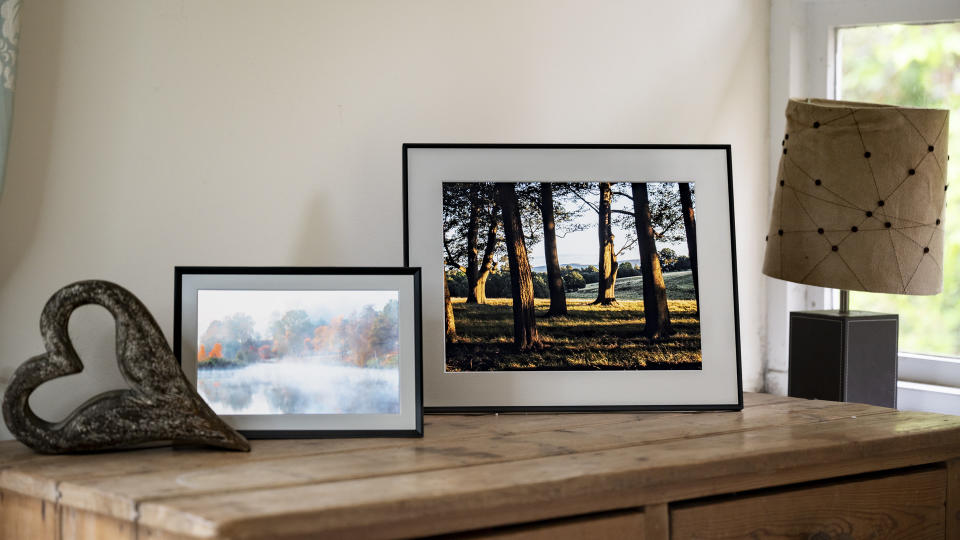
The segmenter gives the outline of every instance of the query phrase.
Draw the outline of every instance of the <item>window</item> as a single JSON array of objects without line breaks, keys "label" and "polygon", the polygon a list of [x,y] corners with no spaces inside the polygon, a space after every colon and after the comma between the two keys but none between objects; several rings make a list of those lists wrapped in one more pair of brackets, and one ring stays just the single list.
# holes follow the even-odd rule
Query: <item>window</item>
[{"label": "window", "polygon": [[[960,156],[960,23],[906,25],[894,24],[839,29],[837,37],[836,82],[836,99],[946,109],[952,111],[948,153]],[[900,351],[951,356],[960,356],[960,188],[947,192],[947,208],[944,215],[945,245],[943,266],[944,292],[935,296],[908,296],[851,292],[851,308],[900,314]],[[960,162],[948,169],[948,183],[960,187]]]},{"label": "window", "polygon": [[[866,10],[863,0],[771,0],[771,40],[770,133],[782,134],[784,105],[789,97],[818,97],[930,107],[948,108],[953,112],[950,139],[951,164],[947,182],[960,181],[960,35],[960,3],[955,0],[926,0],[922,2],[905,2],[901,0],[872,0]],[[944,293],[934,297],[908,297],[852,293],[852,308],[899,313],[901,326],[898,395],[898,408],[960,414],[960,182],[948,199],[944,264]],[[787,315],[790,310],[836,308],[835,296],[819,288],[769,280],[767,287],[767,390],[784,393],[786,389]],[[771,175],[775,174],[780,150],[778,137],[770,138]]]},{"label": "window", "polygon": [[[949,154],[960,156],[960,22],[927,24],[891,24],[838,29],[836,39],[835,96],[842,99],[950,109],[952,121],[949,137]],[[898,393],[900,407],[960,414],[960,349],[960,190],[955,189],[947,194],[943,269],[944,287],[941,295],[924,297],[851,292],[851,308],[899,314],[900,379]],[[960,166],[948,167],[947,183],[960,187]]]}]

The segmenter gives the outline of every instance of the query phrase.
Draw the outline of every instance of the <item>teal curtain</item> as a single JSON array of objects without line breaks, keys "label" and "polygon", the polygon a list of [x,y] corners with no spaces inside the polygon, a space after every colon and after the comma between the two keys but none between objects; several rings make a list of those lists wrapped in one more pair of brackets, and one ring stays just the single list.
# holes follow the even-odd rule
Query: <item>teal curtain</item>
[{"label": "teal curtain", "polygon": [[13,102],[20,22],[21,0],[3,0],[0,4],[0,195],[2,193],[12,121]]}]

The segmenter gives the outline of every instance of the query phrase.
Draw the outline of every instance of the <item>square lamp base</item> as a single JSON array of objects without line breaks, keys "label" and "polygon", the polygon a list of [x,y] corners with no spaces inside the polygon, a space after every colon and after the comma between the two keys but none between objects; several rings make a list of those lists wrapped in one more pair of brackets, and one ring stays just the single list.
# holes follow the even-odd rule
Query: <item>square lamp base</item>
[{"label": "square lamp base", "polygon": [[836,310],[790,312],[788,395],[794,397],[852,402],[896,408],[898,346],[898,315],[859,311],[851,311],[842,314]]}]

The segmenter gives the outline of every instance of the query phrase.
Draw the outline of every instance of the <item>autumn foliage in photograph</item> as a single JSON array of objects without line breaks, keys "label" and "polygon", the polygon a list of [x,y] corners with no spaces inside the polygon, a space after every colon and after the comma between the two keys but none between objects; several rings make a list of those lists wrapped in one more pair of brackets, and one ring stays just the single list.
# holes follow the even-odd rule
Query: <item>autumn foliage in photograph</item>
[{"label": "autumn foliage in photograph", "polygon": [[269,335],[259,335],[254,329],[253,318],[240,312],[211,322],[200,337],[198,347],[198,364],[200,368],[235,367],[258,362],[273,362],[283,358],[307,358],[361,367],[375,367],[392,366],[396,364],[399,342],[397,312],[398,306],[396,300],[388,303],[380,310],[367,306],[350,315],[340,315],[328,320],[312,320],[304,310],[290,310],[271,322]]}]

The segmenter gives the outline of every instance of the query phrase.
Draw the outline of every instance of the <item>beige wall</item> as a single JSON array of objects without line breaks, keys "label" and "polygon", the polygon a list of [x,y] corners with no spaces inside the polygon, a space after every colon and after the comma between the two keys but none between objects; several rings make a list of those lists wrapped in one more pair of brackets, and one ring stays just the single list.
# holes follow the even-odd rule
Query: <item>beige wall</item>
[{"label": "beige wall", "polygon": [[[58,287],[79,279],[102,278],[118,282],[138,294],[171,336],[173,265],[401,265],[401,143],[422,142],[732,143],[733,148],[745,390],[756,390],[762,385],[763,290],[760,269],[766,217],[769,6],[767,0],[662,2],[454,1],[264,1],[47,0],[24,2],[14,128],[6,187],[0,202],[0,381],[20,363],[43,349],[36,325],[44,302]],[[40,414],[57,419],[95,392],[123,384],[113,360],[111,319],[102,308],[86,307],[70,323],[88,372],[41,386],[32,402]]]}]

